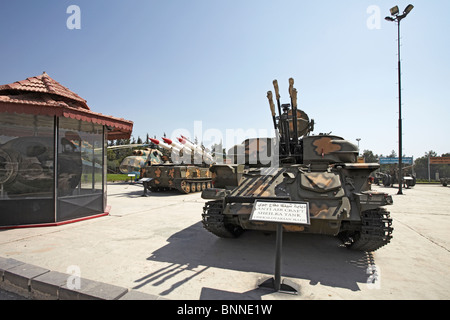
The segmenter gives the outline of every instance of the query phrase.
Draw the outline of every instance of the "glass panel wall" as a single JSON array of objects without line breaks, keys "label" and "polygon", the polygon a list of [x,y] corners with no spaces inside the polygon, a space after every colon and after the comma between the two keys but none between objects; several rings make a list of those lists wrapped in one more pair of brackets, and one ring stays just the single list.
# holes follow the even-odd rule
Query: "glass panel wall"
[{"label": "glass panel wall", "polygon": [[104,127],[100,125],[68,118],[61,118],[49,116],[8,113],[0,113],[0,226],[25,225],[58,222],[103,213],[106,206],[106,170],[105,161],[106,155],[104,149],[106,145]]},{"label": "glass panel wall", "polygon": [[57,220],[61,221],[104,212],[103,195],[104,186],[103,181],[104,170],[103,147],[104,143],[103,126],[93,123],[66,118],[59,118],[58,145],[58,176],[57,185],[58,193]]},{"label": "glass panel wall", "polygon": [[54,126],[55,118],[48,116],[4,113],[0,113],[0,225],[12,225],[26,223],[33,224],[54,221]]}]

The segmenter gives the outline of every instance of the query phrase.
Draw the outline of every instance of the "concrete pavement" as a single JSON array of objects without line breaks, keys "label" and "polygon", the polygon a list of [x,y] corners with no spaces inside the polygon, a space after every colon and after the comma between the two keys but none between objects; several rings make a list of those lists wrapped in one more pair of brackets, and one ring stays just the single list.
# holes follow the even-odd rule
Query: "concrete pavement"
[{"label": "concrete pavement", "polygon": [[[393,195],[394,205],[388,207],[393,219],[394,234],[391,243],[373,253],[355,252],[342,247],[336,238],[326,236],[288,233],[284,233],[281,275],[301,287],[298,295],[275,293],[256,287],[259,282],[274,275],[275,235],[252,231],[246,232],[238,239],[220,239],[203,229],[201,222],[201,215],[204,202],[199,193],[183,195],[176,192],[149,193],[149,197],[142,197],[143,191],[142,185],[125,183],[108,184],[108,203],[111,207],[110,216],[54,227],[0,230],[0,276],[3,268],[4,274],[0,286],[12,288],[24,294],[38,299],[51,298],[72,299],[128,299],[225,300],[229,299],[248,300],[356,299],[450,299],[450,236],[448,232],[450,225],[450,188],[439,185],[417,185],[411,189],[404,189],[404,195],[396,195],[397,189],[374,186]],[[52,294],[42,293],[44,287],[50,291],[61,288]],[[26,288],[20,288],[17,283],[25,283]],[[76,287],[81,278],[81,288]],[[67,290],[68,285],[76,290]]]}]

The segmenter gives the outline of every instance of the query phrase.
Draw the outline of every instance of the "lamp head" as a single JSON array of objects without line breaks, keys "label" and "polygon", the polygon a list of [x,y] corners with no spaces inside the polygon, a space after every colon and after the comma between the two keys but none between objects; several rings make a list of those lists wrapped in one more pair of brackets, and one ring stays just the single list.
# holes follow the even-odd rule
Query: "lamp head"
[{"label": "lamp head", "polygon": [[385,16],[385,20],[390,21],[395,21],[395,19],[391,17],[387,16],[386,18]]},{"label": "lamp head", "polygon": [[390,9],[390,11],[391,15],[394,16],[398,15],[399,14],[399,10],[398,6],[396,6]]},{"label": "lamp head", "polygon": [[402,12],[407,15],[414,7],[412,4],[410,4],[405,8],[406,9]]}]

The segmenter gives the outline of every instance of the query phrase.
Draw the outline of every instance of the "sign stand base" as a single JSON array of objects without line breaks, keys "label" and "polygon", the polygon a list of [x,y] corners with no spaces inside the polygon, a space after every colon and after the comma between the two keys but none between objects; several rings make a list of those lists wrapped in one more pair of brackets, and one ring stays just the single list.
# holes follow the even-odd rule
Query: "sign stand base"
[{"label": "sign stand base", "polygon": [[297,285],[291,281],[287,279],[284,279],[280,284],[278,289],[276,288],[275,279],[276,278],[269,278],[258,285],[259,288],[273,290],[282,293],[284,293],[296,295],[298,294],[299,290]]},{"label": "sign stand base", "polygon": [[144,197],[148,197],[147,190],[149,187],[149,181],[153,179],[150,178],[143,178],[139,180],[139,181],[143,183],[144,191],[142,195],[140,196]]}]

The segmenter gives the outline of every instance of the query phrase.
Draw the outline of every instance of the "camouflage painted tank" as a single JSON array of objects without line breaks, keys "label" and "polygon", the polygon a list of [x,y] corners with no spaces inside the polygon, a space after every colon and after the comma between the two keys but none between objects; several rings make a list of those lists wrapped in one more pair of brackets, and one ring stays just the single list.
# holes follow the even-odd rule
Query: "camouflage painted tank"
[{"label": "camouflage painted tank", "polygon": [[314,124],[302,110],[296,108],[296,91],[293,87],[293,80],[290,79],[291,104],[280,105],[278,87],[275,79],[274,83],[278,106],[279,116],[276,115],[271,92],[267,92],[277,137],[264,139],[249,139],[229,150],[233,165],[212,166],[211,171],[217,172],[214,178],[214,188],[203,191],[202,197],[213,201],[206,202],[202,216],[203,227],[219,237],[231,238],[239,236],[244,230],[276,231],[276,223],[249,220],[255,200],[300,201],[309,203],[310,225],[283,224],[283,230],[288,231],[332,235],[340,238],[347,247],[358,250],[373,251],[388,243],[392,237],[392,221],[389,213],[383,206],[392,204],[392,197],[386,193],[371,191],[369,175],[380,166],[376,163],[357,163],[358,150],[356,146],[340,137],[328,134],[310,135]]},{"label": "camouflage painted tank", "polygon": [[159,191],[175,189],[183,193],[199,192],[211,187],[211,172],[209,171],[209,167],[202,167],[186,165],[177,165],[169,163],[170,164],[164,164],[153,166],[148,166],[143,169],[143,177],[152,178],[149,183],[150,191]]},{"label": "camouflage painted tank", "polygon": [[[151,178],[148,182],[148,188],[152,191],[161,191],[175,189],[183,193],[199,192],[211,187],[212,177],[212,173],[209,169],[210,165],[200,159],[199,164],[195,164],[193,157],[198,155],[202,160],[202,151],[198,150],[193,150],[195,146],[191,143],[188,144],[193,147],[181,147],[169,139],[163,138],[166,144],[155,139],[151,139],[153,143],[170,151],[173,157],[172,162],[167,155],[162,157],[163,163],[148,163],[145,167],[141,169],[141,178]],[[183,152],[192,154],[192,158],[188,157],[181,160],[179,154]],[[170,145],[166,142],[170,140]]]}]

